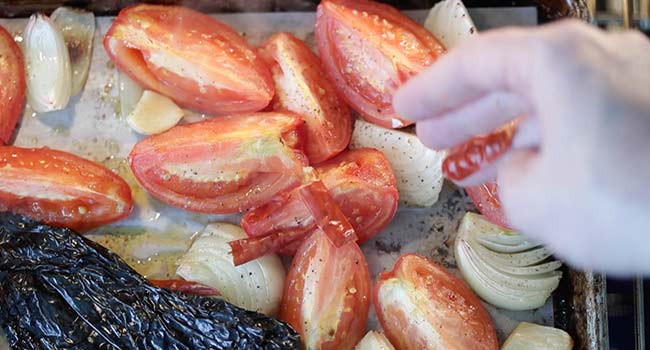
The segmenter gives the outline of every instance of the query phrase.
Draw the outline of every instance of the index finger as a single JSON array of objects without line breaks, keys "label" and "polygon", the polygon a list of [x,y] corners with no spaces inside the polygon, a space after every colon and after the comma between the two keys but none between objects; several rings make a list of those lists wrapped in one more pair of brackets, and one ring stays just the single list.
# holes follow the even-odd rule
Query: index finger
[{"label": "index finger", "polygon": [[[517,29],[512,28],[487,32],[472,38],[440,58],[430,67],[404,84],[396,93],[394,99],[395,110],[406,119],[415,121],[440,117],[457,110],[491,93],[498,92],[514,93],[528,95],[530,88],[530,72],[534,57],[533,45],[540,29]],[[495,124],[492,129],[500,126]]]}]

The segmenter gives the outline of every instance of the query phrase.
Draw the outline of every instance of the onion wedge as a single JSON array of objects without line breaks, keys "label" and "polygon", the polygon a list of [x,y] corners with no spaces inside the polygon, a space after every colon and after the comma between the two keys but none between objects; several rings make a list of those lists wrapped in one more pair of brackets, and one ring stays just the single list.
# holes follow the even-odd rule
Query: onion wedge
[{"label": "onion wedge", "polygon": [[59,7],[52,13],[51,18],[62,34],[67,47],[71,65],[72,73],[72,79],[71,96],[74,96],[81,92],[87,79],[90,65],[95,28],[95,21],[94,14],[91,12],[65,7]]},{"label": "onion wedge", "polygon": [[356,346],[354,350],[396,350],[393,346],[388,340],[384,334],[379,332],[373,331],[369,331],[359,342]]},{"label": "onion wedge", "polygon": [[369,147],[382,151],[389,162],[396,178],[400,202],[408,206],[419,207],[430,207],[437,201],[444,181],[441,165],[446,153],[429,149],[420,142],[416,135],[405,131],[386,129],[359,119],[355,121],[350,147],[351,149]]},{"label": "onion wedge", "polygon": [[27,87],[28,103],[34,111],[40,113],[60,110],[66,107],[71,96],[72,76],[69,54],[62,34],[48,17],[39,13],[31,16],[24,31],[24,44],[27,73]]},{"label": "onion wedge", "polygon": [[525,237],[492,224],[479,214],[467,213],[463,219],[460,225],[454,248],[457,263],[463,276],[470,286],[481,298],[494,305],[504,309],[517,311],[534,309],[543,306],[551,294],[557,287],[562,275],[558,270],[562,264],[558,261],[548,261],[551,256],[550,251],[529,240]]},{"label": "onion wedge", "polygon": [[427,17],[424,24],[425,28],[441,41],[445,48],[450,49],[456,46],[461,42],[466,39],[477,34],[476,28],[466,8],[461,0],[444,0],[439,2],[432,8]]},{"label": "onion wedge", "polygon": [[239,226],[227,223],[214,223],[206,227],[181,259],[177,271],[177,275],[188,281],[193,281],[214,288],[220,292],[223,299],[240,307],[253,311],[261,312],[270,315],[276,314],[279,309],[284,286],[285,271],[281,261],[276,255],[270,254],[241,265],[235,267],[228,242],[248,237]]},{"label": "onion wedge", "polygon": [[119,85],[119,93],[120,111],[120,115],[125,119],[132,113],[136,105],[140,100],[144,92],[144,90],[139,84],[129,77],[126,73],[119,71],[118,81]]}]

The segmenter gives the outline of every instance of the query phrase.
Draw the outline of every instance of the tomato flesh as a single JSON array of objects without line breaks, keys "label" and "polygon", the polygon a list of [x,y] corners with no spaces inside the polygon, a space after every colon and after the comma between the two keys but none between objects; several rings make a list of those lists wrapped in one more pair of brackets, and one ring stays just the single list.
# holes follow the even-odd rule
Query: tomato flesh
[{"label": "tomato flesh", "polygon": [[321,69],[320,61],[304,42],[289,33],[278,33],[269,39],[261,48],[261,55],[271,70],[275,84],[276,95],[272,103],[272,108],[276,110],[281,109],[293,111],[303,116],[306,122],[306,137],[305,152],[311,164],[316,164],[331,158],[346,148],[351,138],[352,128],[350,115],[347,106],[340,101],[332,84]]},{"label": "tomato flesh", "polygon": [[[395,178],[388,162],[381,152],[373,149],[364,148],[344,152],[338,156],[316,167],[315,172],[327,189],[333,201],[354,229],[360,244],[373,237],[391,221],[396,211],[398,203],[398,194]],[[304,239],[318,224],[307,206],[300,198],[299,193],[295,190],[276,197],[268,203],[246,213],[241,222],[243,228],[251,238],[241,242],[243,246],[259,244],[257,248],[252,246],[246,249],[251,254],[248,258],[255,258],[270,252],[279,252],[289,255],[295,254],[299,241]],[[322,199],[316,202],[325,203]]]},{"label": "tomato flesh", "polygon": [[239,34],[223,23],[207,15],[184,7],[141,4],[122,9],[104,38],[104,46],[111,60],[123,71],[146,88],[170,97],[180,105],[207,113],[224,114],[259,111],[268,105],[275,93],[270,72],[256,52]]},{"label": "tomato flesh", "polygon": [[367,324],[370,300],[370,276],[365,257],[355,242],[349,242],[340,247],[335,246],[323,231],[317,230],[301,246],[293,261],[287,276],[280,313],[280,318],[290,324],[300,333],[305,349],[310,350],[323,349],[351,350],[364,335]]},{"label": "tomato flesh", "polygon": [[498,194],[498,186],[496,182],[493,181],[485,184],[465,188],[465,190],[478,209],[490,222],[507,229],[511,229],[511,227],[507,220],[500,200]]},{"label": "tomato flesh", "polygon": [[181,279],[173,279],[169,280],[148,280],[151,284],[157,287],[174,291],[181,293],[205,296],[219,296],[220,292],[213,288],[202,284],[197,282],[183,280]]},{"label": "tomato flesh", "polygon": [[11,35],[4,27],[0,26],[0,128],[0,144],[8,144],[11,138],[25,102],[25,89],[26,89],[24,60],[21,50]]},{"label": "tomato flesh", "polygon": [[0,211],[12,211],[55,226],[67,227],[77,230],[87,230],[124,218],[131,212],[133,205],[130,189],[125,181],[109,170],[95,163],[71,154],[46,148],[30,149],[4,145],[0,150]]},{"label": "tomato flesh", "polygon": [[371,122],[387,128],[398,128],[413,124],[396,114],[392,106],[392,97],[397,88],[409,79],[429,66],[445,51],[443,47],[434,36],[421,26],[391,6],[366,0],[324,0],[318,7],[316,27],[316,39],[325,70],[333,80],[337,88],[348,104],[364,118]]},{"label": "tomato flesh", "polygon": [[299,185],[303,177],[303,167],[308,162],[300,149],[301,145],[303,120],[298,116],[289,112],[281,113],[270,112],[245,114],[223,117],[192,124],[177,126],[163,133],[146,138],[135,145],[129,157],[130,165],[137,179],[147,191],[168,204],[192,211],[210,213],[234,213],[261,205],[277,194]]},{"label": "tomato flesh", "polygon": [[463,350],[467,349],[486,350],[498,350],[498,342],[490,316],[479,300],[463,282],[442,267],[414,254],[401,256],[392,271],[382,274],[374,289],[374,303],[376,312],[388,339],[399,350]]}]

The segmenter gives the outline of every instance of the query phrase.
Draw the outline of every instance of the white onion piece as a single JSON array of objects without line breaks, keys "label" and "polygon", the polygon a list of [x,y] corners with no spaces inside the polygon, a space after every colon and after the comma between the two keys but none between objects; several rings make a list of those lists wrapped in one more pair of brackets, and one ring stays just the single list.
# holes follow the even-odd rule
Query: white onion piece
[{"label": "white onion piece", "polygon": [[429,13],[425,21],[424,26],[430,32],[448,49],[455,47],[462,41],[477,34],[475,26],[466,8],[463,4],[461,0],[443,0],[435,5]]},{"label": "white onion piece", "polygon": [[[464,278],[476,293],[486,301],[500,308],[517,311],[534,309],[542,306],[558,286],[562,273],[558,270],[562,264],[557,261],[545,261],[552,255],[546,248],[540,247],[519,234],[503,229],[487,221],[483,216],[473,213],[467,213],[461,222],[454,248],[457,263]],[[489,248],[495,246],[502,251],[497,251]],[[496,237],[500,233],[504,237]],[[485,245],[485,241],[493,243]]]},{"label": "white onion piece", "polygon": [[246,238],[246,234],[241,227],[227,223],[214,223],[206,227],[183,257],[177,270],[178,275],[186,280],[200,283],[218,289],[223,299],[245,309],[272,315],[277,313],[282,298],[285,276],[285,271],[281,261],[276,255],[270,254],[236,267],[233,263],[229,241]]},{"label": "white onion piece", "polygon": [[574,344],[572,339],[568,333],[560,329],[522,322],[515,329],[503,345],[502,350],[526,350],[530,349],[559,350],[569,350],[573,349]]},{"label": "white onion piece", "polygon": [[442,163],[447,153],[429,149],[422,144],[416,135],[403,131],[383,128],[359,119],[355,123],[350,145],[351,149],[368,147],[377,149],[383,152],[390,164],[396,177],[399,194],[400,202],[408,206],[421,207],[430,207],[437,201],[443,184]]},{"label": "white onion piece", "polygon": [[179,107],[169,98],[152,91],[146,90],[143,94],[131,113],[126,118],[127,122],[132,129],[141,134],[147,135],[151,135],[163,132],[175,126],[182,118],[185,112]]},{"label": "white onion piece", "polygon": [[384,334],[379,332],[373,331],[369,331],[359,342],[356,346],[354,350],[395,350],[395,349],[385,336]]},{"label": "white onion piece", "polygon": [[140,100],[143,94],[144,90],[140,85],[129,77],[125,72],[119,71],[119,88],[120,110],[120,115],[125,119],[131,114],[139,100]]},{"label": "white onion piece", "polygon": [[48,17],[42,14],[34,14],[30,18],[24,32],[24,45],[27,74],[27,89],[28,103],[35,112],[41,113],[63,109],[67,106],[71,93],[72,78],[70,61],[67,48],[62,35],[58,29]]},{"label": "white onion piece", "polygon": [[67,47],[71,64],[72,74],[72,81],[71,96],[77,95],[83,88],[87,79],[89,70],[92,52],[95,27],[95,21],[94,14],[91,12],[65,7],[59,7],[52,13],[51,18],[62,34]]}]

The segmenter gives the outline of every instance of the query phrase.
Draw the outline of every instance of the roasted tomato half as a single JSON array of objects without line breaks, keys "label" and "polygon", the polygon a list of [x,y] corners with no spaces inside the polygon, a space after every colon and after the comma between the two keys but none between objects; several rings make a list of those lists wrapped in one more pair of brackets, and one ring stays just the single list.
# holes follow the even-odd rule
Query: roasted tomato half
[{"label": "roasted tomato half", "polygon": [[147,191],[168,204],[192,211],[210,213],[234,213],[264,204],[277,194],[297,186],[301,183],[303,168],[308,162],[301,150],[303,120],[296,114],[270,112],[245,114],[216,118],[192,124],[177,126],[163,133],[146,138],[135,145],[129,156],[130,165],[136,178]]},{"label": "roasted tomato half", "polygon": [[275,84],[276,95],[272,104],[273,109],[286,109],[297,113],[304,117],[306,124],[306,135],[305,152],[312,164],[316,164],[331,158],[346,148],[350,140],[352,130],[350,114],[347,106],[341,102],[332,84],[322,70],[320,61],[305,43],[292,35],[287,33],[279,33],[270,38],[262,47],[261,55],[267,63],[271,70]]},{"label": "roasted tomato half", "polygon": [[122,9],[104,39],[104,46],[111,60],[123,71],[146,88],[170,97],[180,105],[207,113],[226,114],[258,111],[267,106],[274,94],[273,83],[270,72],[256,52],[241,36],[228,26],[209,16],[183,7],[140,4]]},{"label": "roasted tomato half", "polygon": [[46,148],[30,149],[4,145],[0,150],[0,211],[10,211],[27,216],[54,226],[68,227],[77,230],[87,230],[124,218],[130,213],[133,206],[130,189],[126,182],[109,170],[97,164],[69,153]]},{"label": "roasted tomato half", "polygon": [[399,350],[498,350],[498,342],[491,318],[479,300],[463,282],[442,267],[420,256],[410,254],[400,257],[392,271],[382,274],[374,289],[374,305],[380,322],[390,342]]},{"label": "roasted tomato half", "polygon": [[369,311],[371,282],[365,258],[357,243],[351,242],[337,248],[322,231],[318,230],[303,243],[293,261],[286,280],[283,300],[280,312],[280,318],[286,321],[299,332],[306,350],[351,350],[365,333]]},{"label": "roasted tomato half", "polygon": [[[396,211],[398,203],[398,194],[395,177],[385,156],[377,149],[363,148],[343,152],[338,156],[316,167],[315,172],[327,189],[336,204],[354,229],[361,243],[370,239],[390,223]],[[240,223],[250,237],[281,236],[285,239],[275,247],[282,253],[293,256],[300,242],[289,242],[304,237],[316,226],[315,220],[302,200],[295,193],[291,192],[276,197],[268,203],[245,214]],[[290,232],[292,239],[288,239]],[[260,252],[261,255],[269,252]]]},{"label": "roasted tomato half", "polygon": [[490,221],[495,224],[505,228],[511,228],[505,216],[505,214],[498,195],[498,185],[495,181],[484,184],[465,188],[465,190],[480,212]]},{"label": "roasted tomato half", "polygon": [[325,69],[348,104],[369,121],[387,128],[397,128],[406,126],[412,123],[398,116],[392,106],[393,94],[404,82],[430,65],[444,52],[444,48],[432,34],[415,22],[388,5],[365,0],[323,0],[318,7],[316,26],[316,38],[321,58]]},{"label": "roasted tomato half", "polygon": [[13,39],[10,33],[0,26],[0,144],[8,144],[11,138],[25,101],[25,91],[26,87],[25,78],[25,70],[23,56],[19,47]]}]

